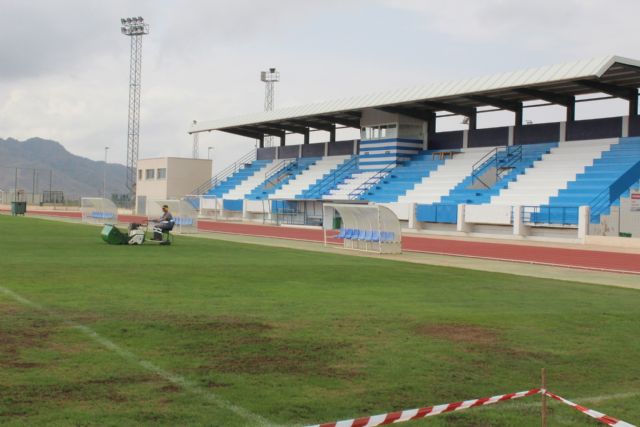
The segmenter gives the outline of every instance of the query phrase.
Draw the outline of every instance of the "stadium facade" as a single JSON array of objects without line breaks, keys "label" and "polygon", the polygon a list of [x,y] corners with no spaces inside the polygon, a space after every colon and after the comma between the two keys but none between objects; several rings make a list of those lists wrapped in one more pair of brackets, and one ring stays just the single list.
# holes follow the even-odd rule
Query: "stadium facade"
[{"label": "stadium facade", "polygon": [[[581,233],[620,233],[622,229],[613,230],[612,212],[629,211],[640,177],[640,117],[638,113],[638,88],[640,84],[640,61],[614,56],[593,59],[307,105],[227,119],[195,122],[189,133],[218,131],[258,140],[258,148],[197,189],[195,194],[216,199],[213,209],[247,218],[291,211],[291,219],[301,213],[304,223],[314,219],[315,205],[327,200],[386,204],[411,228],[468,231],[487,231],[537,234],[571,234],[582,225]],[[576,121],[576,103],[588,101],[581,95],[602,94],[597,100],[618,98],[628,102],[628,115]],[[560,105],[567,110],[564,122],[523,124],[523,110],[542,105]],[[499,110],[512,111],[515,121],[510,127],[477,128],[477,115]],[[469,128],[465,130],[438,132],[438,120],[453,115],[463,116]],[[341,128],[359,129],[359,140],[337,140],[336,131]],[[640,234],[640,220],[631,212],[627,217],[633,234]],[[310,143],[311,131],[326,131],[326,143]],[[303,144],[287,146],[287,136],[301,134]],[[278,147],[264,147],[267,135],[280,139]]]}]

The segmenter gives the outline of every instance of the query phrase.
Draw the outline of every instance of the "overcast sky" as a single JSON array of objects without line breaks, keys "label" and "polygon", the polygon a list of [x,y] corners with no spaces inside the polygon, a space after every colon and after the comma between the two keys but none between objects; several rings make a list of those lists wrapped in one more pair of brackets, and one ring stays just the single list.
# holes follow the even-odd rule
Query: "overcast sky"
[{"label": "overcast sky", "polygon": [[[74,153],[102,160],[105,146],[110,146],[109,161],[124,163],[127,126],[129,39],[119,33],[120,17],[142,15],[152,28],[143,43],[142,111],[140,157],[190,156],[192,139],[187,133],[190,121],[218,119],[261,111],[265,91],[258,71],[274,66],[282,72],[276,91],[276,107],[284,107],[373,92],[614,54],[640,59],[640,45],[637,40],[637,20],[640,15],[640,0],[316,0],[273,0],[266,2],[243,0],[139,0],[135,1],[115,0],[0,0],[0,137],[24,139],[35,136],[57,140]],[[253,147],[251,140],[214,132],[200,136],[201,155],[205,158],[211,145],[219,167]],[[624,114],[624,102],[605,102],[589,107],[578,106],[577,117]],[[555,114],[560,121],[562,109],[530,110],[525,117],[537,121],[547,120]],[[480,120],[479,124],[499,124],[505,117],[498,114]],[[452,119],[443,126],[459,127],[459,119]]]}]

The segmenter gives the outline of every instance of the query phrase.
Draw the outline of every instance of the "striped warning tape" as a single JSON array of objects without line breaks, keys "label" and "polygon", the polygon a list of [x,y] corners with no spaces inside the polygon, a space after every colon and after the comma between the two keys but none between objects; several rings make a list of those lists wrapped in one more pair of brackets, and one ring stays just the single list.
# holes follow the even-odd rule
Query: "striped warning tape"
[{"label": "striped warning tape", "polygon": [[548,391],[543,391],[546,395],[554,399],[566,404],[604,424],[615,427],[637,427],[633,425],[624,421],[618,420],[614,418],[599,412],[582,406],[561,397]]},{"label": "striped warning tape", "polygon": [[310,427],[372,427],[413,420],[474,407],[488,405],[529,396],[541,393],[542,389],[533,389],[527,391],[519,392],[472,400],[407,410],[348,420],[327,423],[316,425]]}]

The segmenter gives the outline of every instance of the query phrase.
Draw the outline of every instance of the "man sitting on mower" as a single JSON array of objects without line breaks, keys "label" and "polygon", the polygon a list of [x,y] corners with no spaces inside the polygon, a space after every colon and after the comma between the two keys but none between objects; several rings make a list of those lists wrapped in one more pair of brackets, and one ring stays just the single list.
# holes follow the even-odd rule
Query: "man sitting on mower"
[{"label": "man sitting on mower", "polygon": [[162,208],[163,214],[161,218],[150,221],[158,223],[153,227],[153,234],[154,232],[153,240],[162,241],[162,233],[165,231],[169,231],[173,229],[175,221],[172,215],[169,211],[168,205],[163,205]]}]

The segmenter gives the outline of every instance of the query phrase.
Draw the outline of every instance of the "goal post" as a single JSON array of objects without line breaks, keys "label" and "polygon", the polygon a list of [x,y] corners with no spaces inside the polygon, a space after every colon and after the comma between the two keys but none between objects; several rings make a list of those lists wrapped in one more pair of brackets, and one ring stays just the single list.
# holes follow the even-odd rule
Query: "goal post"
[{"label": "goal post", "polygon": [[103,198],[83,197],[81,200],[81,204],[82,222],[94,224],[113,224],[117,223],[117,215],[118,213],[116,205],[109,199]]},{"label": "goal post", "polygon": [[167,205],[174,219],[175,223],[174,231],[176,231],[181,234],[197,233],[198,219],[198,212],[191,203],[185,200],[151,200],[147,207],[147,214],[149,218],[159,218],[162,214],[162,206]]},{"label": "goal post", "polygon": [[401,228],[399,219],[391,209],[380,205],[346,204],[325,203],[323,207],[323,222],[324,242],[326,247],[328,238],[327,231],[334,228],[334,219],[338,214],[342,220],[339,233],[336,238],[343,239],[343,248],[380,253],[401,253]]}]

